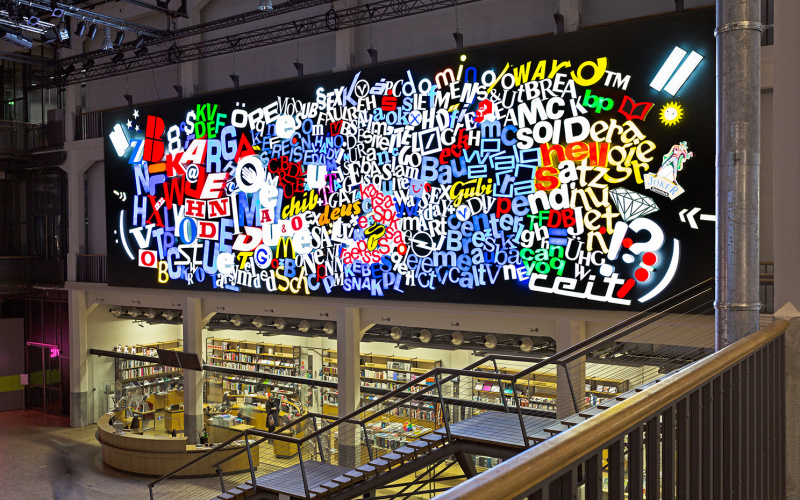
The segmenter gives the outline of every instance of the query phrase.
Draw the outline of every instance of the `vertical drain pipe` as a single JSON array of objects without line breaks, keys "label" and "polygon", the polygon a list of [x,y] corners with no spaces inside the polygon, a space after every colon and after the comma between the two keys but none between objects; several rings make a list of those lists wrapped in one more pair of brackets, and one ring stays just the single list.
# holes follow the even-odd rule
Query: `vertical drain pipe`
[{"label": "vertical drain pipe", "polygon": [[715,332],[717,350],[724,348],[758,329],[760,304],[758,291],[759,279],[759,176],[760,154],[760,37],[763,27],[760,21],[760,0],[717,0],[717,26],[715,30],[717,53],[717,109],[716,264]]}]

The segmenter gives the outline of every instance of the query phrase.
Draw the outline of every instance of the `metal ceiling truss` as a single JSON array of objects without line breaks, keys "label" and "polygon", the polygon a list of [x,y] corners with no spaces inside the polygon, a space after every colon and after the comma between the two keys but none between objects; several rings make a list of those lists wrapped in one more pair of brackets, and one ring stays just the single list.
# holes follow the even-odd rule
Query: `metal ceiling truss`
[{"label": "metal ceiling truss", "polygon": [[[326,13],[283,23],[235,35],[228,36],[184,46],[174,44],[165,50],[149,53],[119,62],[109,62],[97,64],[85,71],[78,71],[55,78],[44,86],[49,87],[74,84],[176,64],[255,48],[313,36],[323,33],[375,23],[466,4],[478,2],[483,0],[377,0],[369,4],[336,11],[332,8]],[[100,54],[94,52],[62,59],[61,63],[62,67],[70,65],[78,66],[89,59],[110,55],[108,51]]]},{"label": "metal ceiling truss", "polygon": [[45,67],[56,65],[56,59],[46,58],[18,53],[12,53],[4,51],[0,51],[0,59],[24,63],[34,66]]},{"label": "metal ceiling truss", "polygon": [[65,15],[100,25],[139,33],[140,35],[144,35],[156,38],[162,38],[169,35],[168,31],[158,29],[110,16],[75,7],[71,5],[58,2],[48,2],[29,0],[14,0],[17,4],[30,6],[30,7],[52,13],[56,9],[62,10]]}]

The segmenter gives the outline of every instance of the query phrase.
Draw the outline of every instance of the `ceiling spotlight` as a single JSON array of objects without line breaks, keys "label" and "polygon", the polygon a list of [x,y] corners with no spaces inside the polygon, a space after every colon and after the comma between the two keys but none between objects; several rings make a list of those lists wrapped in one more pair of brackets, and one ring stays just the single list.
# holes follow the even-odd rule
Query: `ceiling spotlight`
[{"label": "ceiling spotlight", "polygon": [[93,67],[95,64],[95,63],[94,59],[88,59],[90,60],[85,61],[82,66],[82,71],[86,71]]},{"label": "ceiling spotlight", "polygon": [[141,316],[143,313],[142,309],[141,309],[137,307],[133,307],[129,309],[129,315],[135,318]]},{"label": "ceiling spotlight", "polygon": [[87,27],[86,23],[84,21],[80,21],[77,25],[76,30],[75,28],[74,34],[81,37],[85,34]]},{"label": "ceiling spotlight", "polygon": [[521,339],[517,340],[517,344],[522,352],[528,353],[532,351],[533,345],[533,340],[529,337],[524,337]]},{"label": "ceiling spotlight", "polygon": [[286,325],[286,323],[285,319],[281,318],[276,318],[273,323],[273,327],[279,330],[281,330],[285,329]]},{"label": "ceiling spotlight", "polygon": [[244,319],[240,314],[239,316],[238,314],[233,316],[230,320],[230,321],[234,326],[241,327],[244,323]]},{"label": "ceiling spotlight", "polygon": [[41,41],[44,43],[49,43],[54,41],[58,39],[59,35],[58,31],[55,27],[51,27],[45,31],[41,34]]},{"label": "ceiling spotlight", "polygon": [[432,339],[432,334],[430,330],[426,329],[422,329],[419,333],[419,338],[420,342],[425,343],[430,343]]},{"label": "ceiling spotlight", "polygon": [[118,63],[124,59],[124,55],[123,51],[120,51],[114,55],[111,59],[111,62],[116,63]]},{"label": "ceiling spotlight", "polygon": [[75,66],[74,64],[71,64],[62,70],[65,75],[69,74],[75,70]]},{"label": "ceiling spotlight", "polygon": [[322,329],[325,334],[330,335],[334,334],[336,330],[336,325],[332,322],[325,322]]},{"label": "ceiling spotlight", "polygon": [[149,319],[154,319],[158,314],[156,310],[152,308],[149,308],[144,311],[144,316]]},{"label": "ceiling spotlight", "polygon": [[266,318],[260,316],[256,316],[258,317],[253,318],[252,323],[255,327],[259,328],[263,328],[267,325],[267,321]]},{"label": "ceiling spotlight", "polygon": [[125,37],[125,32],[123,31],[118,31],[116,36],[115,38],[114,45],[118,47],[121,45]]},{"label": "ceiling spotlight", "polygon": [[114,48],[110,35],[110,27],[104,27],[104,36],[101,48],[103,50],[111,50]]},{"label": "ceiling spotlight", "polygon": [[141,47],[135,50],[134,49],[134,54],[138,57],[148,53],[148,48],[145,46],[141,46]]},{"label": "ceiling spotlight", "polygon": [[464,341],[464,334],[459,331],[453,331],[450,336],[450,340],[453,345],[458,346],[462,345]]},{"label": "ceiling spotlight", "polygon": [[394,340],[400,340],[403,336],[403,330],[399,327],[396,326],[391,328],[390,333],[390,337]]},{"label": "ceiling spotlight", "polygon": [[88,31],[84,37],[90,40],[94,40],[95,37],[97,33],[98,29],[97,25],[93,24],[88,28]]},{"label": "ceiling spotlight", "polygon": [[306,332],[310,331],[311,327],[310,323],[306,320],[301,320],[297,326],[297,330],[303,333],[308,333]]},{"label": "ceiling spotlight", "polygon": [[110,314],[115,317],[118,318],[125,314],[125,310],[121,308],[111,308],[109,311]]},{"label": "ceiling spotlight", "polygon": [[258,5],[258,10],[265,11],[269,10],[273,10],[272,0],[260,0],[259,7]]},{"label": "ceiling spotlight", "polygon": [[484,346],[490,349],[493,349],[497,347],[498,341],[497,337],[493,334],[487,334],[484,338]]},{"label": "ceiling spotlight", "polygon": [[164,310],[162,314],[165,319],[169,321],[172,321],[177,319],[180,318],[181,314],[182,314],[180,310]]}]

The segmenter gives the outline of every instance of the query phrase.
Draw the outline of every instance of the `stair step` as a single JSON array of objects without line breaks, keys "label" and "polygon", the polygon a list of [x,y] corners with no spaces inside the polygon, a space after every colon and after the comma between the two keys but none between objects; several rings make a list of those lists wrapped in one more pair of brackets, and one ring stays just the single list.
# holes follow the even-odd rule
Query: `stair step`
[{"label": "stair step", "polygon": [[391,452],[381,456],[380,458],[387,461],[391,465],[398,463],[403,461],[403,456],[392,452]]},{"label": "stair step", "polygon": [[232,488],[226,492],[232,495],[233,495],[236,500],[244,500],[245,496],[245,495],[244,491],[243,491],[237,487],[238,488]]},{"label": "stair step", "polygon": [[237,486],[236,488],[240,490],[244,493],[245,498],[252,495],[255,491],[252,485],[247,483]]},{"label": "stair step", "polygon": [[340,490],[342,487],[339,483],[331,481],[327,481],[329,482],[322,483],[319,487],[324,488],[330,493],[332,493]]},{"label": "stair step", "polygon": [[604,411],[604,408],[602,408],[598,406],[599,407],[590,408],[586,410],[580,412],[579,415],[585,418],[589,418],[592,416],[598,415]]},{"label": "stair step", "polygon": [[381,458],[377,458],[368,462],[367,465],[371,465],[371,466],[375,467],[377,473],[380,473],[388,469],[390,465],[388,461]]},{"label": "stair step", "polygon": [[598,403],[597,408],[604,410],[608,409],[622,402],[624,400],[616,399],[609,399],[599,404]]},{"label": "stair step", "polygon": [[431,447],[431,443],[422,440],[418,440],[413,442],[407,443],[406,446],[413,448],[417,451],[418,456],[427,452]]},{"label": "stair step", "polygon": [[586,420],[586,417],[583,416],[579,414],[578,415],[574,415],[563,420],[561,420],[561,423],[568,426],[568,427],[572,427]]},{"label": "stair step", "polygon": [[530,440],[532,441],[536,444],[540,443],[553,436],[549,433],[544,431],[541,431],[531,436],[529,436]]},{"label": "stair step", "polygon": [[219,500],[235,500],[235,496],[229,493],[222,493],[216,497]]},{"label": "stair step", "polygon": [[360,482],[366,479],[366,474],[363,472],[357,470],[353,470],[345,473],[343,475],[351,479],[353,483]]},{"label": "stair step", "polygon": [[365,464],[358,467],[357,466],[355,470],[360,472],[364,474],[364,478],[370,477],[375,475],[378,473],[377,472],[376,468],[370,465]]},{"label": "stair step", "polygon": [[312,494],[312,498],[320,498],[324,496],[327,496],[328,492],[327,489],[323,488],[320,486],[314,486],[316,487],[309,488],[309,492]]},{"label": "stair step", "polygon": [[421,440],[431,443],[431,446],[440,446],[446,442],[446,438],[439,434],[431,433],[426,435],[422,436]]},{"label": "stair step", "polygon": [[344,487],[348,486],[353,483],[353,479],[344,475],[343,475],[332,479],[332,481],[337,483]]},{"label": "stair step", "polygon": [[393,453],[395,453],[404,457],[408,457],[413,458],[416,456],[416,449],[407,446],[403,446],[393,450]]},{"label": "stair step", "polygon": [[557,423],[544,429],[545,432],[548,432],[553,435],[557,434],[566,430],[570,428],[570,426],[561,423]]}]

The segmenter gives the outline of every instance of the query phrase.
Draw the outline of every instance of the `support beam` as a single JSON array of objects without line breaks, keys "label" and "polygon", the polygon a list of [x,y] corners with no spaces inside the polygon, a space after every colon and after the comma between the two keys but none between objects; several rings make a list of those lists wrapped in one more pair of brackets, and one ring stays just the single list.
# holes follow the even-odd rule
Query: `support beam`
[{"label": "support beam", "polygon": [[90,424],[89,406],[88,347],[88,313],[86,292],[80,291],[69,291],[69,303],[70,315],[69,336],[70,404],[70,427],[84,427]]},{"label": "support beam", "polygon": [[[342,417],[357,409],[360,403],[360,348],[361,332],[360,309],[346,307],[338,309],[337,320],[338,416]],[[341,425],[338,434],[339,465],[353,467],[359,465],[360,453],[360,430],[356,425]]]},{"label": "support beam", "polygon": [[717,0],[717,144],[716,303],[716,348],[721,349],[759,329],[759,176],[760,154],[760,45],[761,29],[759,0]]},{"label": "support beam", "polygon": [[[184,427],[188,445],[199,443],[199,432],[204,428],[203,415],[203,371],[183,370],[184,392]],[[202,314],[202,300],[198,298],[186,298],[183,309],[183,351],[189,353],[197,353],[203,356],[203,340],[202,333],[204,325]]]}]

